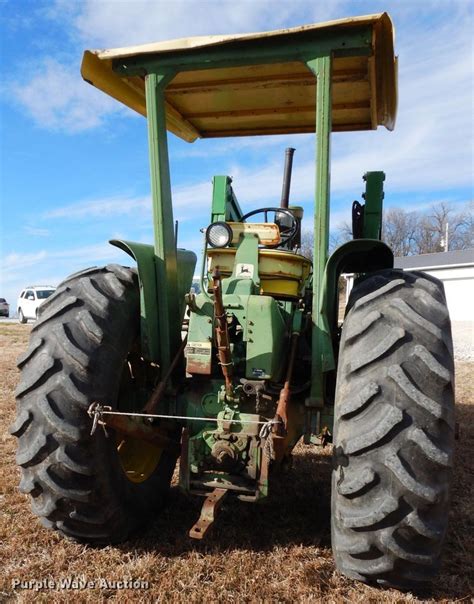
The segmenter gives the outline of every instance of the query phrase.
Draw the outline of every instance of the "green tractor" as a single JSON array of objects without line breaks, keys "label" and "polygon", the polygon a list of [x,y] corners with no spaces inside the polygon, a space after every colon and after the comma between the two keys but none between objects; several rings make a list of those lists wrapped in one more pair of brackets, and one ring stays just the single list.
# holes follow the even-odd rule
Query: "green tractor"
[{"label": "green tractor", "polygon": [[[154,245],[112,240],[135,260],[137,269],[113,265],[85,270],[66,279],[42,307],[27,351],[19,360],[18,412],[12,432],[18,439],[17,461],[22,473],[20,490],[31,496],[33,510],[43,524],[81,542],[104,544],[125,540],[163,507],[179,457],[179,487],[204,499],[201,516],[190,530],[191,538],[204,538],[224,497],[259,503],[267,497],[273,480],[284,480],[296,443],[333,446],[332,511],[332,545],[338,570],[361,581],[407,588],[423,584],[435,576],[447,527],[453,444],[453,357],[449,318],[442,284],[426,274],[393,269],[393,253],[381,240],[384,172],[365,173],[364,203],[353,203],[353,239],[329,255],[330,132],[394,128],[397,88],[392,22],[386,13],[258,34],[202,37],[84,54],[81,73],[85,80],[148,118],[154,233]],[[177,248],[168,163],[167,129],[191,143],[196,138],[316,132],[316,150],[313,263],[301,254],[302,208],[289,203],[292,150],[287,150],[282,198],[243,214],[228,176],[214,176],[210,222],[205,230],[202,265],[196,269],[195,253]],[[338,318],[338,279],[342,273],[356,274],[342,327]],[[200,273],[200,293],[191,291],[194,272]]]}]

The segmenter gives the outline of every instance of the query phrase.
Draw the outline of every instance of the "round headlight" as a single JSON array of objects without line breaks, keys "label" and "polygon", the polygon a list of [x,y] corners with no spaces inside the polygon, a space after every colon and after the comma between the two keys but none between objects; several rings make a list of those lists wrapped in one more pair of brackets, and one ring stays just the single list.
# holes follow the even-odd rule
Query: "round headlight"
[{"label": "round headlight", "polygon": [[208,226],[206,233],[206,239],[208,243],[211,247],[218,248],[226,247],[231,242],[233,237],[233,233],[231,227],[227,223],[223,222],[217,222]]}]

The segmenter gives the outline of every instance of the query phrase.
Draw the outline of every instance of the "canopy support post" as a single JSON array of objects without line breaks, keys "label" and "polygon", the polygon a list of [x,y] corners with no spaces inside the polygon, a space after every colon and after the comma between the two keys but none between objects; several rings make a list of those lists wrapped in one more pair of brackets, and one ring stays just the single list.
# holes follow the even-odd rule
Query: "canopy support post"
[{"label": "canopy support post", "polygon": [[178,315],[177,292],[177,260],[171,192],[166,121],[165,99],[164,90],[174,75],[173,71],[163,73],[150,73],[145,80],[151,183],[155,261],[157,284],[157,316],[159,340],[159,362],[162,374],[166,373],[179,345],[179,333],[180,323]]},{"label": "canopy support post", "polygon": [[313,279],[312,332],[312,372],[310,397],[307,401],[308,406],[320,408],[324,406],[324,373],[334,368],[334,356],[331,338],[323,301],[324,270],[327,262],[329,245],[330,180],[330,141],[332,125],[332,112],[331,78],[332,58],[331,54],[326,54],[308,61],[307,64],[316,77],[316,182],[314,216]]}]

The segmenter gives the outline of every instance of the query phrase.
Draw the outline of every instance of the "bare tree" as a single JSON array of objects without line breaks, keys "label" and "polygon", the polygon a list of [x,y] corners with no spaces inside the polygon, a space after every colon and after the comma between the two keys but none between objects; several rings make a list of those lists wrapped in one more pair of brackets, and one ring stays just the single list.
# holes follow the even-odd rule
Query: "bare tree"
[{"label": "bare tree", "polygon": [[416,234],[419,221],[419,217],[416,212],[408,212],[399,208],[391,208],[384,213],[382,231],[382,238],[393,251],[395,256],[404,256],[415,253],[416,243]]},{"label": "bare tree", "polygon": [[466,211],[459,215],[462,220],[458,229],[452,227],[453,231],[450,235],[450,249],[465,249],[474,248],[474,201],[471,201]]},{"label": "bare tree", "polygon": [[383,240],[393,249],[395,256],[401,256],[432,253],[451,250],[466,249],[474,246],[474,228],[472,211],[455,212],[454,208],[446,202],[441,202],[433,205],[426,213],[414,212],[408,212],[399,208],[391,208],[384,213],[383,224]]},{"label": "bare tree", "polygon": [[340,224],[337,230],[340,236],[344,241],[348,241],[352,239],[353,237],[352,226],[349,222],[345,221],[341,223]]},{"label": "bare tree", "polygon": [[444,240],[440,235],[440,233],[428,216],[420,216],[417,222],[413,248],[410,252],[412,254],[422,254],[433,253],[443,251]]},{"label": "bare tree", "polygon": [[352,239],[352,229],[349,230],[340,228],[330,233],[329,246],[329,251],[332,252],[337,248],[348,241]]},{"label": "bare tree", "polygon": [[[301,254],[312,261],[313,259],[313,253],[314,239],[313,232],[308,229],[302,230],[301,241]],[[352,233],[344,231],[339,228],[335,231],[331,231],[329,237],[329,253],[331,253],[338,247],[352,238]]]},{"label": "bare tree", "polygon": [[[469,208],[463,212],[455,213],[454,209],[445,203],[445,219],[443,223],[444,233],[448,232],[448,244],[450,250],[464,249],[474,247],[474,223],[473,219],[474,203],[471,201]],[[449,227],[446,229],[446,224]]]},{"label": "bare tree", "polygon": [[[408,212],[401,208],[391,208],[385,211],[383,216],[382,239],[393,251],[395,256],[402,256],[433,253],[443,251],[474,248],[474,203],[466,211],[456,212],[453,206],[445,202],[435,204],[426,212]],[[346,222],[342,222],[335,231],[330,232],[330,252],[352,238],[352,226]],[[301,253],[311,260],[313,255],[313,234],[311,230],[305,230],[302,234],[302,242]]]},{"label": "bare tree", "polygon": [[417,231],[416,244],[416,253],[421,254],[452,250],[463,249],[472,247],[473,243],[473,223],[472,212],[468,211],[460,212],[455,212],[454,208],[449,204],[445,202],[441,202],[433,205],[428,213],[421,217]]},{"label": "bare tree", "polygon": [[312,261],[313,257],[313,249],[314,241],[313,232],[309,229],[303,229],[301,235],[301,248],[300,253],[307,258]]}]

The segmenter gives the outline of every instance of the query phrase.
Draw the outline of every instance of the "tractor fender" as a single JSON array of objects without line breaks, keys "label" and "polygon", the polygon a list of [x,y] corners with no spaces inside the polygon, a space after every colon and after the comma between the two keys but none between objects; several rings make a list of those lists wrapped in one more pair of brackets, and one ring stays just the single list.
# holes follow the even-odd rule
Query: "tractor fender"
[{"label": "tractor fender", "polygon": [[321,308],[327,319],[327,324],[331,337],[334,339],[337,329],[338,287],[338,278],[343,273],[355,273],[362,274],[384,269],[393,268],[394,258],[392,250],[383,242],[377,239],[356,239],[347,242],[338,247],[331,255],[326,263],[321,294]]},{"label": "tractor fender", "polygon": [[382,241],[375,239],[357,239],[346,242],[336,249],[329,258],[326,263],[323,276],[321,289],[319,293],[320,299],[321,318],[320,325],[316,327],[316,340],[313,354],[319,354],[322,361],[317,373],[313,373],[313,387],[319,391],[319,396],[311,396],[306,402],[307,407],[324,407],[323,403],[327,390],[327,378],[332,370],[337,370],[337,359],[339,334],[338,323],[338,278],[343,273],[352,273],[365,274],[384,269],[393,268],[394,259],[392,250]]},{"label": "tractor fender", "polygon": [[[110,244],[121,249],[131,256],[137,263],[140,293],[140,328],[141,346],[143,357],[152,362],[160,363],[159,352],[159,327],[158,314],[156,310],[161,298],[159,294],[155,251],[153,245],[120,240],[109,240]],[[191,288],[197,258],[194,252],[183,249],[177,249],[177,258],[178,272],[177,277],[179,308],[179,318],[183,319],[186,306],[184,296]]]}]

